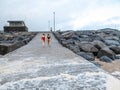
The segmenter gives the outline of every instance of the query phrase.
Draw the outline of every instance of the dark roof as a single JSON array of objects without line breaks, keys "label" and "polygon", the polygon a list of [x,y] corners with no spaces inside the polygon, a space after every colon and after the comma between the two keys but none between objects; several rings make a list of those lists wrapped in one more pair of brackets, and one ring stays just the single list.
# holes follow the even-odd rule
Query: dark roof
[{"label": "dark roof", "polygon": [[20,22],[24,23],[24,21],[7,21],[10,23],[22,23]]}]

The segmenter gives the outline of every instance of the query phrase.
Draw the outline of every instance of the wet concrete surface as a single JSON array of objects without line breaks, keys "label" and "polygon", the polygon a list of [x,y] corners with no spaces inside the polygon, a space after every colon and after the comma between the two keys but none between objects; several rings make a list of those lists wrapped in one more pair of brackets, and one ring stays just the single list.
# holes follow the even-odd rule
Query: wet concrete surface
[{"label": "wet concrete surface", "polygon": [[[31,42],[24,46],[0,58],[0,90],[119,90],[120,86],[120,80],[117,79],[113,77],[108,74],[103,70],[97,67],[83,58],[73,53],[73,52],[66,48],[60,45],[51,33],[52,38],[52,42],[51,46],[48,46],[46,41],[46,44],[44,48],[42,46],[41,37],[42,33],[39,33]],[[110,82],[111,80],[116,82],[116,84]]]}]

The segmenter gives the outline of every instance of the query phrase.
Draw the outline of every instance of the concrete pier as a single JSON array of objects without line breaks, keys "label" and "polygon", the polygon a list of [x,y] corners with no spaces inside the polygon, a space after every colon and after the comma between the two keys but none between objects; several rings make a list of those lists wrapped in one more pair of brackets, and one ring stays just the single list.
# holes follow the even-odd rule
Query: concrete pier
[{"label": "concrete pier", "polygon": [[119,90],[120,86],[120,80],[119,80],[108,74],[103,70],[97,67],[93,64],[81,57],[73,53],[73,52],[59,44],[52,34],[52,44],[49,48],[46,41],[46,44],[44,48],[42,46],[41,37],[42,33],[39,33],[33,40],[26,45],[0,58],[0,90]]}]

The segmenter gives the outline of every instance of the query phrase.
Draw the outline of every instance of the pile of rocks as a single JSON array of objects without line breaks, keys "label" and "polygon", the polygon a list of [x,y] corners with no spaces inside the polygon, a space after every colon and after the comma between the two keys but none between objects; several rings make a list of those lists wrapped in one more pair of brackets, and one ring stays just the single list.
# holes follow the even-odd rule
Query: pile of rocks
[{"label": "pile of rocks", "polygon": [[27,44],[27,43],[33,39],[33,37],[38,33],[34,32],[12,32],[10,33],[0,32],[0,54],[3,55],[16,49],[22,46]]},{"label": "pile of rocks", "polygon": [[54,32],[55,37],[56,37],[61,44],[66,47],[73,51],[73,52],[77,54],[94,63],[95,63],[95,57],[98,57],[101,61],[110,62],[116,59],[119,59],[120,57],[116,55],[120,54],[120,31],[113,29],[107,28],[105,29],[98,30],[76,31],[69,30],[67,31],[58,31]]}]

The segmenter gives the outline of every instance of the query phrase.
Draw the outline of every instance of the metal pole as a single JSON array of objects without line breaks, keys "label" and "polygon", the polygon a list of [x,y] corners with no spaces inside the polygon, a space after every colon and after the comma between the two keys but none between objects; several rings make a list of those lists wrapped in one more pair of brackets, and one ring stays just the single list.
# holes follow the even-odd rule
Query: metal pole
[{"label": "metal pole", "polygon": [[55,30],[55,12],[53,12],[53,17],[54,21],[53,19],[54,23],[54,32]]}]

